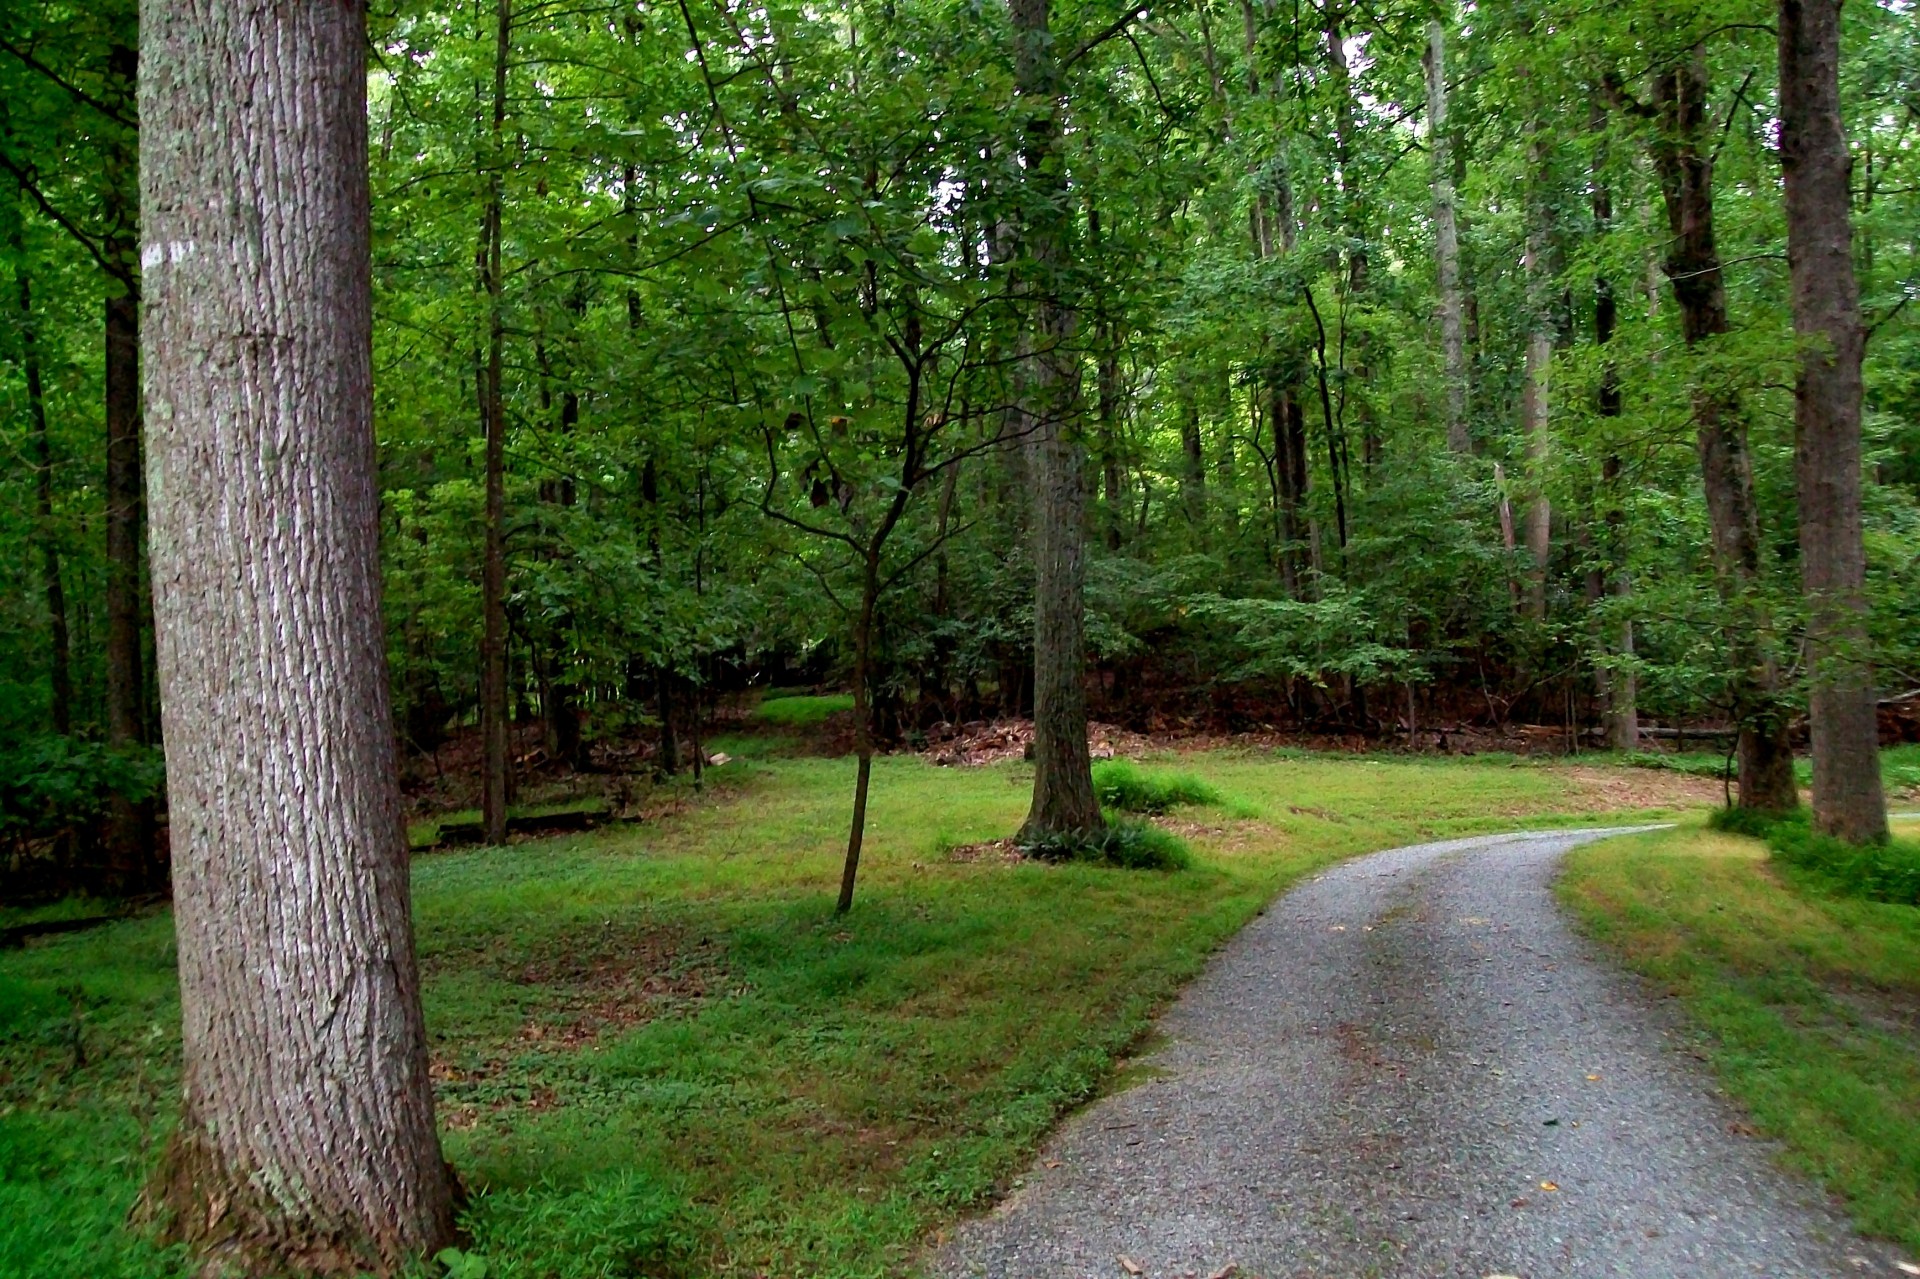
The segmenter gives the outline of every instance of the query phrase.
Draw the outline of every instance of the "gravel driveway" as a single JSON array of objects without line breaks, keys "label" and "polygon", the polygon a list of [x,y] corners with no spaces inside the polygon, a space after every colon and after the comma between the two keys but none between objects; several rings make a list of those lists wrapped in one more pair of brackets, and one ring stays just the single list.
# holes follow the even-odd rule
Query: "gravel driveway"
[{"label": "gravel driveway", "polygon": [[1475,838],[1389,851],[1344,864],[1294,889],[1232,941],[1162,1020],[1166,1044],[1143,1061],[1148,1080],[1100,1102],[1063,1125],[1010,1199],[988,1217],[963,1224],[927,1267],[952,1279],[1065,1279],[1236,1275],[1236,1279],[1545,1276],[1691,1277],[1901,1275],[1891,1249],[1860,1240],[1818,1192],[1776,1167],[1771,1146],[1751,1137],[1690,1051],[1675,1009],[1607,966],[1563,922],[1550,892],[1555,863],[1566,849],[1617,830]]}]

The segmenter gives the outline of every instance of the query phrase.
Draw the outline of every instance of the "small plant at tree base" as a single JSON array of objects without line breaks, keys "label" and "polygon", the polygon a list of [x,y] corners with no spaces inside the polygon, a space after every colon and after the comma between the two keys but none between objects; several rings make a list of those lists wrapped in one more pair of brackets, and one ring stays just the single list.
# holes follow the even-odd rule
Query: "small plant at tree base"
[{"label": "small plant at tree base", "polygon": [[1021,847],[1029,858],[1054,863],[1075,863],[1116,867],[1125,869],[1180,870],[1191,866],[1191,852],[1183,841],[1168,832],[1145,822],[1112,819],[1103,830],[1089,833],[1061,833],[1049,834]]},{"label": "small plant at tree base", "polygon": [[1159,774],[1145,772],[1126,759],[1112,759],[1100,763],[1093,770],[1094,789],[1102,807],[1126,812],[1159,814],[1180,806],[1217,804],[1221,802],[1220,792],[1209,783],[1189,773]]}]

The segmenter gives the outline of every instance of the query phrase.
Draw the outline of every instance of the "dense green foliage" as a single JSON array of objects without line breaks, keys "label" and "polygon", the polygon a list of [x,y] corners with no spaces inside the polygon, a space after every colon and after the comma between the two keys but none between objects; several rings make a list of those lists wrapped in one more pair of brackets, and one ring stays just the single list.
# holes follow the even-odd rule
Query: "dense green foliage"
[{"label": "dense green foliage", "polygon": [[[1774,54],[1765,8],[1679,0],[1362,8],[1204,2],[1121,21],[1094,3],[1056,5],[1053,40],[1071,54],[1065,95],[1075,262],[1056,287],[1078,311],[1093,535],[1089,618],[1104,718],[1203,715],[1235,725],[1296,719],[1376,731],[1510,719],[1594,723],[1603,679],[1635,675],[1644,716],[1662,721],[1725,717],[1742,619],[1717,593],[1688,406],[1703,386],[1732,397],[1750,434],[1763,543],[1760,613],[1790,631],[1799,624],[1791,451],[1792,357],[1773,105]],[[390,643],[403,738],[425,753],[477,717],[483,463],[475,385],[495,304],[503,330],[512,713],[584,729],[550,736],[562,756],[693,714],[710,691],[807,666],[810,678],[843,674],[865,540],[903,485],[912,500],[884,549],[873,690],[881,734],[1023,709],[1032,620],[1020,449],[1003,435],[1024,311],[1015,227],[1027,213],[1005,11],[933,0],[806,7],[393,3],[371,14],[377,389]],[[101,98],[108,35],[125,35],[131,7],[9,0],[0,68],[1,221],[0,450],[17,459],[0,482],[0,734],[15,742],[53,723],[51,573],[63,586],[77,736],[99,736],[102,639],[101,231],[106,184],[93,143],[126,125]],[[1920,681],[1920,309],[1920,187],[1914,129],[1920,38],[1901,0],[1848,5],[1843,92],[1856,159],[1855,245],[1869,326],[1867,532],[1875,659],[1890,690]],[[1696,57],[1709,90],[1718,237],[1733,332],[1687,348],[1661,268],[1670,235],[1651,156],[1661,143],[1647,76]],[[1469,453],[1447,449],[1430,161],[1444,139],[1458,196]],[[1421,62],[1434,16],[1443,22],[1452,103],[1443,140],[1427,127]],[[1527,336],[1549,329],[1548,436],[1529,441],[1522,415]],[[504,210],[498,301],[477,264],[484,204],[497,188]],[[1553,513],[1543,574],[1511,531],[1543,499]],[[1301,436],[1297,483],[1276,414],[1289,404]],[[41,430],[26,378],[29,320],[41,371]],[[1595,328],[1603,295],[1618,311],[1609,342]],[[504,77],[498,129],[489,117],[497,62]],[[1633,652],[1608,638],[1633,621]]]},{"label": "dense green foliage", "polygon": [[1805,882],[1823,891],[1902,906],[1920,906],[1920,841],[1897,837],[1882,843],[1857,846],[1814,832],[1805,809],[1777,818],[1728,807],[1710,815],[1709,824],[1713,829],[1764,839],[1782,864],[1793,869]]}]

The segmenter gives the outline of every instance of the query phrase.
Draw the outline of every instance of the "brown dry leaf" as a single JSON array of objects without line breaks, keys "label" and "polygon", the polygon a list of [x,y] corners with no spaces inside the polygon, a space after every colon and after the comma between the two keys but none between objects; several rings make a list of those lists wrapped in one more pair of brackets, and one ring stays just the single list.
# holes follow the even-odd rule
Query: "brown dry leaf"
[{"label": "brown dry leaf", "polygon": [[1120,1265],[1129,1275],[1138,1276],[1144,1274],[1144,1267],[1126,1255],[1121,1253],[1117,1258]]},{"label": "brown dry leaf", "polygon": [[1591,1073],[1586,1076],[1588,1081],[1599,1081],[1602,1077],[1597,1073]]},{"label": "brown dry leaf", "polygon": [[1231,1261],[1208,1275],[1207,1279],[1230,1279],[1238,1273],[1238,1263]]},{"label": "brown dry leaf", "polygon": [[1049,1169],[1056,1169],[1062,1166],[1062,1161],[1055,1159],[1044,1161],[1043,1166]]},{"label": "brown dry leaf", "polygon": [[1551,1181],[1544,1180],[1539,1183],[1540,1189],[1549,1193],[1556,1192],[1560,1189],[1557,1184]]}]

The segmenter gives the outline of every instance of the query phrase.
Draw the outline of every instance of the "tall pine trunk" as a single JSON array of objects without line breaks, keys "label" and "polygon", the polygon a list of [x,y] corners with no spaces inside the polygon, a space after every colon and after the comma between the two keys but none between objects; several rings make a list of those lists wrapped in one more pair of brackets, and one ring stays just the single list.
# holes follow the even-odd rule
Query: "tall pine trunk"
[{"label": "tall pine trunk", "polygon": [[1525,540],[1529,563],[1525,596],[1528,615],[1539,621],[1547,617],[1547,585],[1551,547],[1552,507],[1546,489],[1551,440],[1549,395],[1553,341],[1553,310],[1552,217],[1548,200],[1548,154],[1541,126],[1537,125],[1528,153],[1531,172],[1527,239],[1524,253],[1528,322],[1521,407],[1527,485],[1532,495],[1525,514]]},{"label": "tall pine trunk", "polygon": [[[1628,566],[1621,456],[1609,450],[1602,461],[1600,503],[1602,507],[1599,591],[1594,594],[1624,601],[1633,594]],[[1606,745],[1617,752],[1638,750],[1637,676],[1631,665],[1602,665],[1596,669],[1596,682],[1602,698]],[[1609,347],[1617,327],[1618,307],[1612,280],[1600,275],[1594,285],[1594,341],[1605,352],[1596,397],[1596,414],[1610,425],[1622,416],[1623,402],[1618,365]],[[1636,652],[1633,619],[1624,616],[1614,622],[1609,635],[1603,623],[1599,647],[1603,658],[1631,660]],[[1604,235],[1611,230],[1613,209],[1601,154],[1593,162],[1591,206],[1596,233]]]},{"label": "tall pine trunk", "polygon": [[[1744,411],[1734,390],[1708,377],[1693,387],[1692,406],[1719,588],[1731,616],[1728,628],[1734,665],[1733,700],[1738,726],[1739,805],[1761,811],[1784,812],[1798,804],[1786,708],[1781,698],[1777,643],[1763,597],[1760,527]],[[1711,155],[1705,150],[1708,89],[1704,53],[1697,47],[1686,62],[1659,77],[1655,87],[1660,133],[1654,157],[1672,234],[1665,269],[1681,313],[1683,338],[1690,350],[1708,345],[1731,330],[1714,226]]]},{"label": "tall pine trunk", "polygon": [[1795,408],[1796,470],[1803,583],[1809,606],[1810,719],[1813,756],[1813,810],[1817,829],[1856,844],[1884,840],[1889,832],[1879,764],[1876,711],[1864,591],[1865,559],[1861,505],[1861,419],[1864,336],[1851,252],[1850,161],[1839,102],[1840,0],[1780,0],[1778,21],[1782,153],[1795,330],[1800,349]]},{"label": "tall pine trunk", "polygon": [[1032,499],[1032,546],[1035,569],[1034,745],[1035,777],[1032,806],[1022,832],[1029,837],[1097,830],[1104,823],[1092,785],[1088,744],[1084,646],[1085,494],[1082,448],[1079,440],[1080,368],[1074,344],[1077,316],[1065,292],[1072,249],[1068,189],[1059,116],[1062,79],[1049,28],[1051,0],[1009,0],[1014,29],[1016,90],[1024,120],[1021,236],[1028,276],[1020,283],[1031,308],[1019,388]]},{"label": "tall pine trunk", "polygon": [[148,238],[146,389],[151,407],[152,553],[162,719],[171,800],[184,1086],[178,1124],[146,1203],[173,1235],[239,1272],[387,1273],[452,1237],[452,1187],[435,1132],[413,936],[378,576],[378,496],[372,416],[370,255],[364,12],[358,3],[146,1],[143,16],[143,211]]}]

